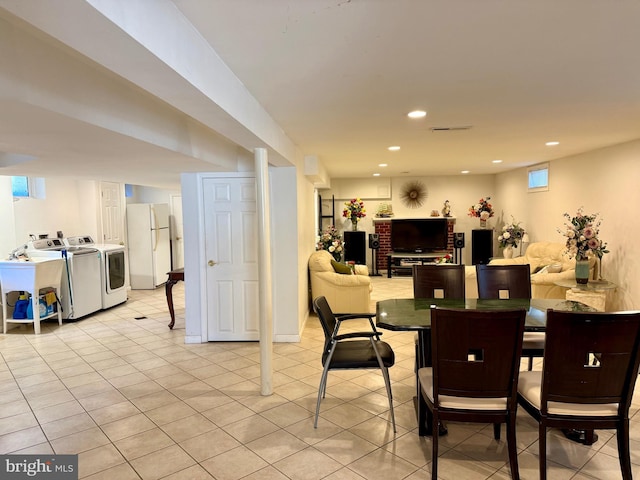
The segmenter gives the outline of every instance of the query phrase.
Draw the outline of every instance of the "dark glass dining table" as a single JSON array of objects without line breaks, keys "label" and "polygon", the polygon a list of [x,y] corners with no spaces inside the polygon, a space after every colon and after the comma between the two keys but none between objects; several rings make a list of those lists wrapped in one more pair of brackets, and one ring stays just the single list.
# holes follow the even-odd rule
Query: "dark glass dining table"
[{"label": "dark glass dining table", "polygon": [[[448,308],[495,310],[506,309],[517,309],[522,308],[526,310],[525,331],[545,332],[547,311],[551,309],[563,311],[594,312],[594,308],[579,302],[559,299],[501,299],[497,300],[473,299],[453,299],[408,298],[384,300],[376,302],[376,326],[385,329],[395,331],[416,331],[418,335],[418,346],[416,350],[418,368],[431,366],[431,309],[435,307]],[[422,436],[430,434],[428,426],[419,425],[419,434]],[[440,434],[446,433],[446,429],[441,429]],[[416,402],[421,392],[417,391]]]},{"label": "dark glass dining table", "polygon": [[494,310],[501,309],[514,309],[523,308],[527,311],[525,322],[525,331],[545,331],[547,309],[566,311],[595,311],[592,307],[578,302],[559,299],[503,299],[495,300],[473,299],[420,299],[408,298],[406,299],[394,299],[378,301],[376,305],[376,325],[381,328],[397,331],[429,331],[431,326],[431,318],[430,311],[432,307]]}]

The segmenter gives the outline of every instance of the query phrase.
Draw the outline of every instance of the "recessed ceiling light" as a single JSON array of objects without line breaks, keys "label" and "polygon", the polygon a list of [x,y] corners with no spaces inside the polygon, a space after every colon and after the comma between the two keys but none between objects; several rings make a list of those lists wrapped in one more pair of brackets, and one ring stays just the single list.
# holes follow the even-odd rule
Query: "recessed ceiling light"
[{"label": "recessed ceiling light", "polygon": [[503,160],[497,159],[496,159],[491,161],[493,162],[491,163],[498,164],[503,162]]},{"label": "recessed ceiling light", "polygon": [[545,143],[546,146],[554,146],[559,145],[560,142],[556,141],[550,141]]},{"label": "recessed ceiling light", "polygon": [[382,163],[377,166],[382,167],[386,167],[389,165],[385,163]]},{"label": "recessed ceiling light", "polygon": [[416,110],[411,112],[410,112],[406,115],[409,115],[407,116],[414,119],[426,117],[427,113],[428,112],[420,110]]},{"label": "recessed ceiling light", "polygon": [[391,151],[397,151],[401,149],[401,147],[399,146],[392,146],[388,147],[388,150]]},{"label": "recessed ceiling light", "polygon": [[380,173],[374,173],[373,176],[376,177],[380,176]]},{"label": "recessed ceiling light", "polygon": [[463,174],[467,174],[471,172],[468,170],[462,170],[461,173]]}]

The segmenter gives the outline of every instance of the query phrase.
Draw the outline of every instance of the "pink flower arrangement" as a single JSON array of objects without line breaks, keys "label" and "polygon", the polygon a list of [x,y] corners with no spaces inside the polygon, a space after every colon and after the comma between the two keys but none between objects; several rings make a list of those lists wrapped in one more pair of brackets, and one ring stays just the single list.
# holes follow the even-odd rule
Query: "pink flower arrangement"
[{"label": "pink flower arrangement", "polygon": [[607,244],[601,241],[598,236],[601,223],[597,218],[598,214],[584,214],[581,206],[577,212],[576,216],[572,217],[567,213],[564,214],[566,221],[564,225],[564,229],[557,230],[567,238],[566,243],[567,251],[570,257],[574,257],[579,260],[585,259],[592,254],[601,259],[605,253],[610,253],[607,249]]},{"label": "pink flower arrangement", "polygon": [[325,230],[321,232],[316,245],[316,250],[327,250],[333,256],[335,260],[339,262],[341,259],[344,247],[342,236],[333,225],[329,225]]}]

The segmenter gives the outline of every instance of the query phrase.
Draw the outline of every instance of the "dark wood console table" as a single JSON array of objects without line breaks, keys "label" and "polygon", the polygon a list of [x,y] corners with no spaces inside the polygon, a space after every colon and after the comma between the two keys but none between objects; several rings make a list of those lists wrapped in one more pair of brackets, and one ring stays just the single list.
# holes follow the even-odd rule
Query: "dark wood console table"
[{"label": "dark wood console table", "polygon": [[168,272],[168,279],[165,285],[165,289],[168,306],[171,318],[171,322],[168,326],[171,330],[174,326],[175,322],[175,317],[173,305],[172,290],[173,286],[179,281],[184,281],[184,268],[180,268]]}]

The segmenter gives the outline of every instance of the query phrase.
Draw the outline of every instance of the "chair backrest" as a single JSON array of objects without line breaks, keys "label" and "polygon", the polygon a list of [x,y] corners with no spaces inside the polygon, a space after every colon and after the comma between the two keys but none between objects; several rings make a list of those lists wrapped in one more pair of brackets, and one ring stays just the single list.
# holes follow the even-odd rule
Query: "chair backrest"
[{"label": "chair backrest", "polygon": [[619,403],[619,414],[627,415],[639,369],[640,359],[639,353],[640,335],[640,312],[595,313],[587,312],[564,312],[549,310],[547,314],[545,352],[543,364],[543,375],[541,395],[543,414],[548,401],[589,404],[606,403]]},{"label": "chair backrest", "polygon": [[324,351],[327,352],[331,349],[331,340],[337,324],[337,320],[324,296],[319,296],[313,300],[313,308],[319,319],[322,326],[325,337],[325,346]]},{"label": "chair backrest", "polygon": [[502,298],[523,299],[531,299],[531,287],[530,268],[529,264],[513,265],[492,265],[476,264],[476,274],[478,289],[478,294],[480,299],[498,299]]},{"label": "chair backrest", "polygon": [[475,310],[434,308],[431,313],[433,374],[434,378],[434,401],[438,403],[438,395],[497,398],[507,397],[512,408],[517,402],[517,386],[526,312],[524,309],[508,310]]},{"label": "chair backrest", "polygon": [[465,270],[464,265],[444,264],[440,265],[413,265],[413,288],[414,298],[440,298],[465,299]]}]

